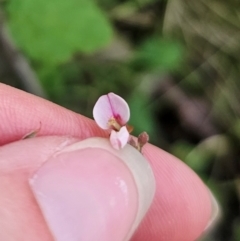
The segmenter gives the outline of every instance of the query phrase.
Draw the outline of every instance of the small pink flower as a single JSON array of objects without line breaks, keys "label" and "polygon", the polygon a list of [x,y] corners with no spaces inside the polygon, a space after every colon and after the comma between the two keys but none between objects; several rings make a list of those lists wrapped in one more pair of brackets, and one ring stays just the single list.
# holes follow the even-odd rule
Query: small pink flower
[{"label": "small pink flower", "polygon": [[121,127],[120,131],[116,132],[115,130],[112,130],[110,136],[110,142],[113,147],[118,150],[122,148],[128,143],[129,137],[129,133],[126,127],[127,126],[122,126],[124,127]]},{"label": "small pink flower", "polygon": [[101,129],[111,130],[110,137],[110,142],[113,148],[118,150],[124,147],[128,143],[141,152],[144,145],[148,142],[149,138],[148,134],[145,132],[139,135],[137,142],[131,137],[129,133],[133,130],[133,127],[126,125],[130,117],[130,112],[129,107],[125,100],[119,96],[113,93],[109,93],[109,94],[101,96],[97,101],[93,109],[93,116],[96,122]]},{"label": "small pink flower", "polygon": [[130,117],[130,112],[129,107],[125,100],[119,96],[113,93],[109,93],[109,94],[101,96],[96,103],[93,109],[93,116],[97,124],[103,129],[114,129],[119,131],[121,127],[125,125],[128,121]]},{"label": "small pink flower", "polygon": [[125,100],[119,96],[113,93],[109,93],[109,94],[101,96],[96,103],[93,109],[93,116],[97,124],[103,129],[107,129],[111,130],[110,139],[111,144],[115,149],[119,149],[124,147],[127,143],[129,139],[129,133],[125,125],[126,125],[130,117],[130,112],[129,107]]}]

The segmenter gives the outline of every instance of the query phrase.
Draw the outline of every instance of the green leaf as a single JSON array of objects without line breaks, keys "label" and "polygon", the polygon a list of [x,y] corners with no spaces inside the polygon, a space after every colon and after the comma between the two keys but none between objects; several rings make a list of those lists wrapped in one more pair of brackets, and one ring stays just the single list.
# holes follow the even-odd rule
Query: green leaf
[{"label": "green leaf", "polygon": [[107,44],[110,40],[112,36],[112,29],[109,22],[93,1],[89,0],[11,0],[7,5],[6,9],[9,17],[8,21],[8,25],[13,36],[16,42],[21,49],[26,52],[29,56],[38,61],[56,64],[63,62],[69,59],[75,52],[79,51],[85,53],[90,53],[95,51]]},{"label": "green leaf", "polygon": [[152,38],[153,39],[149,39],[142,44],[139,49],[135,57],[135,64],[139,67],[143,69],[151,70],[155,70],[166,71],[173,70],[179,67],[181,62],[183,58],[183,52],[184,54],[183,48],[179,43],[168,39]]},{"label": "green leaf", "polygon": [[157,130],[153,115],[151,109],[148,108],[148,98],[142,93],[136,92],[128,99],[128,103],[130,108],[131,114],[131,118],[129,124],[134,126],[134,130],[133,134],[137,136],[142,132],[145,131],[149,134],[151,140],[156,138],[156,130]]},{"label": "green leaf", "polygon": [[171,150],[170,148],[170,153],[178,157],[179,159],[184,160],[186,159],[187,155],[191,152],[194,147],[189,143],[183,140],[179,140],[177,141],[170,146]]}]

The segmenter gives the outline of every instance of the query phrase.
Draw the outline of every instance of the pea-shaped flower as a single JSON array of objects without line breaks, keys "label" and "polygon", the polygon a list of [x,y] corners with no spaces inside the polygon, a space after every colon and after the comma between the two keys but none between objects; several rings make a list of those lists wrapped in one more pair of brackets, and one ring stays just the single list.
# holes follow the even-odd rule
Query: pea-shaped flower
[{"label": "pea-shaped flower", "polygon": [[109,93],[109,94],[101,96],[97,101],[93,109],[93,116],[95,120],[99,127],[103,129],[107,129],[111,130],[110,139],[112,146],[116,149],[120,149],[124,147],[127,143],[129,139],[129,133],[126,127],[126,125],[130,117],[130,112],[129,107],[127,103],[124,99],[117,95],[113,93]]},{"label": "pea-shaped flower", "polygon": [[135,148],[141,152],[142,152],[142,147],[148,142],[149,138],[148,134],[145,132],[141,133],[135,141],[129,134],[133,128],[126,123],[129,121],[130,116],[130,112],[129,107],[127,103],[124,99],[117,95],[113,93],[109,93],[109,94],[101,96],[97,101],[93,109],[93,117],[100,128],[111,131],[110,136],[110,142],[113,147],[118,150],[122,148],[128,143]]}]

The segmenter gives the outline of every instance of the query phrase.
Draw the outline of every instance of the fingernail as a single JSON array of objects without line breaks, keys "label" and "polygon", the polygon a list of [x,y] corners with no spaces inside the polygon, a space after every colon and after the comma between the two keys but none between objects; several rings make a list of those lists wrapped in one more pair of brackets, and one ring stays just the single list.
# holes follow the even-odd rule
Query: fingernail
[{"label": "fingernail", "polygon": [[99,138],[92,138],[73,144],[67,147],[47,161],[34,175],[29,181],[35,197],[47,224],[55,240],[60,241],[80,241],[78,240],[91,241],[101,240],[108,241],[128,241],[145,215],[153,199],[155,191],[155,180],[151,169],[146,159],[135,149],[129,145],[121,150],[116,150],[111,147],[107,139]]},{"label": "fingernail", "polygon": [[207,232],[205,231],[210,231],[211,228],[214,227],[218,220],[219,220],[220,216],[220,210],[219,205],[217,201],[211,191],[209,191],[211,199],[212,208],[212,212],[211,217],[204,231]]}]

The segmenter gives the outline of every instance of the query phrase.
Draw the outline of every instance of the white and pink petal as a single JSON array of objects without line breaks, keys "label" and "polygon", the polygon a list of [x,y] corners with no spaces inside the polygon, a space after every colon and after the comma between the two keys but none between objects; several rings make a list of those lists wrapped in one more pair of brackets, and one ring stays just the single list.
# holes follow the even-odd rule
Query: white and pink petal
[{"label": "white and pink petal", "polygon": [[110,142],[113,147],[114,148],[118,150],[121,149],[128,143],[129,137],[130,136],[128,131],[126,127],[127,126],[122,126],[124,127],[121,127],[120,131],[116,132],[118,131],[113,130],[111,131],[110,138]]},{"label": "white and pink petal", "polygon": [[129,107],[127,103],[124,99],[117,95],[113,93],[109,93],[109,94],[101,96],[97,101],[93,109],[93,116],[97,124],[103,129],[109,129],[109,120],[113,118],[117,121],[117,123],[121,126],[125,125],[128,121],[130,117],[130,112]]}]

